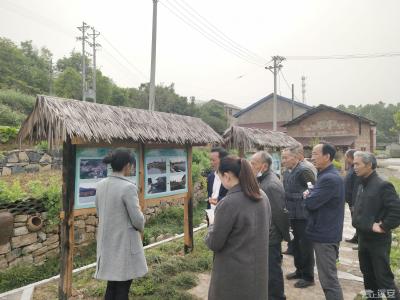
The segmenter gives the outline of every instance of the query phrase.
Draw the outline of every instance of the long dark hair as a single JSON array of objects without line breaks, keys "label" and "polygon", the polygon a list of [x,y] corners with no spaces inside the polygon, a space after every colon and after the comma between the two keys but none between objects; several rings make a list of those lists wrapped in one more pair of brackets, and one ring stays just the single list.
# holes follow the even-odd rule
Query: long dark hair
[{"label": "long dark hair", "polygon": [[118,172],[122,171],[125,166],[130,163],[135,165],[137,163],[136,162],[130,151],[127,149],[121,148],[119,148],[111,152],[103,159],[103,163],[107,164],[111,164],[113,171]]},{"label": "long dark hair", "polygon": [[233,173],[239,180],[243,193],[253,201],[258,201],[262,199],[259,186],[250,166],[249,162],[245,159],[234,156],[227,156],[220,161],[218,172],[222,174],[229,172]]}]

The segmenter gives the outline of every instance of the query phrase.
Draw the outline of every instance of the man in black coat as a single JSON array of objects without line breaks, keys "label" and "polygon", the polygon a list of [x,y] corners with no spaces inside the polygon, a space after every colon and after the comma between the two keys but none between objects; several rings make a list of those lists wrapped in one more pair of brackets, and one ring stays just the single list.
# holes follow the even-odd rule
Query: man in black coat
[{"label": "man in black coat", "polygon": [[392,239],[391,231],[400,225],[400,200],[393,185],[389,182],[382,179],[375,171],[377,164],[375,157],[371,153],[358,151],[354,155],[354,168],[361,182],[358,186],[354,207],[352,224],[357,229],[358,237],[358,249],[360,268],[364,278],[364,284],[368,299],[381,299],[384,294],[387,299],[395,299],[400,300],[400,293],[394,282],[394,276],[390,267],[390,254]]},{"label": "man in black coat", "polygon": [[[345,200],[349,207],[352,217],[353,215],[353,209],[355,198],[354,188],[357,192],[358,177],[354,170],[354,153],[357,151],[354,149],[350,149],[346,151],[345,155],[346,163],[347,163],[349,168],[348,168],[346,176],[344,180],[345,192]],[[357,244],[358,242],[357,233],[355,233],[353,237],[351,239],[347,239],[344,241],[351,243]]]},{"label": "man in black coat", "polygon": [[297,145],[289,148],[284,149],[282,153],[282,163],[286,170],[283,175],[284,179],[283,182],[285,193],[286,206],[289,212],[290,225],[293,231],[293,247],[294,263],[296,268],[295,272],[287,274],[286,276],[287,280],[300,279],[293,285],[297,288],[305,288],[315,284],[314,279],[314,253],[312,243],[307,237],[305,231],[308,217],[303,197],[303,192],[308,189],[307,182],[315,183],[315,177],[312,171],[308,168],[300,161],[299,148]]},{"label": "man in black coat", "polygon": [[286,299],[284,292],[284,283],[282,267],[282,253],[281,244],[282,240],[288,241],[290,240],[289,231],[289,221],[285,201],[285,192],[281,182],[271,168],[272,162],[272,158],[266,151],[261,151],[254,154],[251,159],[251,163],[254,175],[256,176],[261,188],[266,194],[268,197],[271,208],[272,220],[269,235],[269,256],[268,260],[269,264],[268,289],[268,300],[282,300]]},{"label": "man in black coat", "polygon": [[210,159],[212,170],[207,177],[207,187],[208,199],[207,208],[215,207],[216,204],[227,194],[227,190],[225,189],[216,173],[219,167],[220,160],[228,155],[227,151],[221,147],[215,147],[211,149],[210,155]]}]

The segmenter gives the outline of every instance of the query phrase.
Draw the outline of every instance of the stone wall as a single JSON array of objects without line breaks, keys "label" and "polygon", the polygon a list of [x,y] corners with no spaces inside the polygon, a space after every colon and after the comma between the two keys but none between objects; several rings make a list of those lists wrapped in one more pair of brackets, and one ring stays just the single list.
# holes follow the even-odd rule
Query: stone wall
[{"label": "stone wall", "polygon": [[[0,246],[0,269],[4,269],[12,267],[22,263],[27,264],[41,264],[49,257],[57,255],[59,252],[59,230],[57,225],[53,226],[43,226],[40,230],[33,232],[28,229],[27,223],[29,217],[34,215],[14,215],[14,227],[12,235],[8,242]],[[47,217],[47,213],[38,213],[33,216],[39,216],[43,220],[43,224],[46,224]]]},{"label": "stone wall", "polygon": [[59,151],[55,151],[49,152],[37,150],[31,150],[15,150],[8,152],[4,152],[0,158],[0,176],[8,176],[16,174],[25,173],[32,173],[44,171],[48,171],[54,169],[61,169],[62,163],[62,153]]},{"label": "stone wall", "polygon": [[[60,251],[60,234],[58,225],[51,225],[47,223],[47,212],[40,212],[42,213],[22,214],[14,215],[14,226],[13,233],[9,240],[6,244],[0,245],[0,270],[10,268],[22,263],[39,265],[43,263],[47,258],[58,255]],[[98,219],[95,213],[91,214],[87,214],[75,217],[74,224],[74,234],[75,248],[78,250],[82,247],[89,245],[95,240],[97,232]],[[183,205],[183,201],[167,201],[151,207],[147,207],[144,211],[146,221],[156,216],[169,207],[179,205]],[[204,188],[199,182],[194,185],[194,193],[193,200],[195,206],[198,202],[206,199]],[[42,220],[43,226],[40,230],[33,232],[28,229],[28,219],[33,216],[39,216]],[[169,236],[161,236],[166,239]],[[9,211],[9,210],[4,209],[0,211]]]}]

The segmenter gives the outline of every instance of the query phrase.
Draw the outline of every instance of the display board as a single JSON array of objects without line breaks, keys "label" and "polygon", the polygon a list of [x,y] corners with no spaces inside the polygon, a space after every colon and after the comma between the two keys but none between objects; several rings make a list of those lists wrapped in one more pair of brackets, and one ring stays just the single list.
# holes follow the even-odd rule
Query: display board
[{"label": "display board", "polygon": [[183,149],[152,149],[145,151],[145,198],[148,199],[177,194],[187,192],[187,152]]},{"label": "display board", "polygon": [[[111,165],[107,165],[102,162],[103,160],[113,148],[99,148],[77,147],[76,154],[76,164],[75,187],[75,196],[74,209],[89,208],[95,207],[96,187],[98,182],[112,174],[112,170]],[[138,175],[139,165],[137,149],[129,148],[134,158],[136,163],[132,165],[131,176],[127,177],[138,185]]]}]

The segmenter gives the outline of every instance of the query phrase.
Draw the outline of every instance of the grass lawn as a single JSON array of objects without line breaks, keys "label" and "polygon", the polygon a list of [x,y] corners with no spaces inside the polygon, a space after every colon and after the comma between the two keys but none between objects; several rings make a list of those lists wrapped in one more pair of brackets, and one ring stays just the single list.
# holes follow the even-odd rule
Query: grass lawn
[{"label": "grass lawn", "polygon": [[[203,241],[206,231],[205,229],[195,234],[194,240],[195,246],[194,251],[188,255],[184,255],[183,250],[183,241],[182,239],[162,245],[152,249],[146,250],[146,257],[149,268],[149,273],[144,277],[133,282],[130,291],[130,299],[196,299],[186,291],[197,285],[197,274],[211,270],[212,262],[212,252],[208,250]],[[101,299],[104,295],[106,286],[106,282],[93,279],[94,268],[74,275],[73,280],[73,299]],[[55,282],[35,289],[33,300],[52,299],[57,299],[58,282]]]}]

